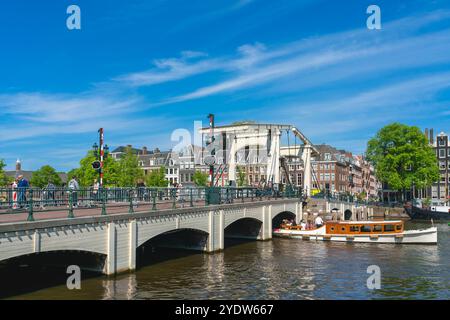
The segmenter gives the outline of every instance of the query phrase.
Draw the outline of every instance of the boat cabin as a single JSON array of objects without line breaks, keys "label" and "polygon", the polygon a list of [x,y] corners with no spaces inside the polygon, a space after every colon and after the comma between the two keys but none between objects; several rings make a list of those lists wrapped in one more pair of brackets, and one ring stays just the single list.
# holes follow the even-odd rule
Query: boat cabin
[{"label": "boat cabin", "polygon": [[[393,233],[400,233],[404,231],[404,221],[330,221],[325,223],[326,230],[326,234],[377,234],[384,233],[388,234]],[[282,224],[280,227],[281,229],[303,231],[302,227],[300,225],[296,225]],[[307,229],[310,230],[315,230],[313,229]]]},{"label": "boat cabin", "polygon": [[377,233],[375,234],[386,233],[401,233],[404,229],[404,225],[403,221],[353,221],[343,222],[334,221],[326,223],[326,234],[370,234]]}]

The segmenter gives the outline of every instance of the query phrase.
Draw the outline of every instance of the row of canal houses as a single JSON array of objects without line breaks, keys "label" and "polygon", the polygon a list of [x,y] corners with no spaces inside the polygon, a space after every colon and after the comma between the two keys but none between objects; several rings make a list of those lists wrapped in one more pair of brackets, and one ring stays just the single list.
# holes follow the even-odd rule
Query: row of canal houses
[{"label": "row of canal houses", "polygon": [[[331,146],[323,144],[314,146],[319,150],[320,155],[312,158],[313,172],[313,191],[325,190],[332,194],[364,195],[364,198],[368,199],[377,197],[380,186],[375,177],[374,168],[360,155],[354,155],[350,152],[343,150],[339,150]],[[196,171],[209,173],[209,167],[202,162],[206,150],[199,146],[189,145],[177,152],[169,151],[162,151],[158,148],[149,151],[147,147],[137,149],[130,145],[118,147],[110,153],[113,158],[118,159],[129,149],[138,156],[140,165],[146,175],[162,166],[166,169],[166,179],[173,185],[180,184],[184,186],[194,185],[193,176]],[[299,147],[281,147],[281,156],[286,156],[288,160],[289,176],[289,181],[299,187],[303,187],[303,163],[299,155],[301,151]],[[251,186],[260,186],[266,182],[266,163],[244,163],[238,167],[245,177],[245,184]],[[228,185],[227,173],[228,167],[215,166],[216,174],[215,180],[218,185]],[[287,183],[286,172],[281,169],[281,183]]]}]

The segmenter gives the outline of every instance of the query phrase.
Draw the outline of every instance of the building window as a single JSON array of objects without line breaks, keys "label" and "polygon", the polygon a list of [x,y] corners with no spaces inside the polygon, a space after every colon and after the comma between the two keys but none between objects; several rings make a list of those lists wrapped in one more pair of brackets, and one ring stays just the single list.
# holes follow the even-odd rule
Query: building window
[{"label": "building window", "polygon": [[325,153],[324,157],[325,161],[330,161],[331,159],[331,154],[329,153]]},{"label": "building window", "polygon": [[439,166],[440,170],[445,170],[446,168],[446,162],[439,162]]},{"label": "building window", "polygon": [[439,142],[439,146],[446,146],[446,143],[444,139],[440,139]]},{"label": "building window", "polygon": [[445,149],[439,149],[439,158],[445,158],[446,154]]}]

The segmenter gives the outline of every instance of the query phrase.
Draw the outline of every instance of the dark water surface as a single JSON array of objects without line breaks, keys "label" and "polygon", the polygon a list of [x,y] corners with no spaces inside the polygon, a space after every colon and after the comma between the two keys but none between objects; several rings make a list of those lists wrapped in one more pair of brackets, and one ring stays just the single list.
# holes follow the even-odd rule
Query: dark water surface
[{"label": "dark water surface", "polygon": [[[438,245],[353,244],[280,239],[269,241],[254,241],[228,247],[223,252],[214,254],[191,253],[187,255],[169,256],[164,260],[139,268],[136,272],[120,275],[116,277],[97,276],[82,280],[81,290],[68,290],[64,281],[58,280],[60,284],[35,291],[6,296],[13,299],[450,299],[450,227],[446,224],[438,224]],[[381,270],[381,290],[368,290],[366,283],[368,277],[367,268],[371,265],[378,265]],[[52,272],[36,272],[36,279],[50,283],[52,279],[66,279],[65,270],[60,269]],[[408,223],[406,227],[417,229],[425,225],[416,223]]]}]

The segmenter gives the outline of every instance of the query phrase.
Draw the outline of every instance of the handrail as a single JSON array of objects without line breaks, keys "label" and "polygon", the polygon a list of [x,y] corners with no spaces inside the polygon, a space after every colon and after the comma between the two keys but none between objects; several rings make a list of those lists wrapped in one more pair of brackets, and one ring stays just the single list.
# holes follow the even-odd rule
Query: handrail
[{"label": "handrail", "polygon": [[0,223],[2,215],[28,213],[27,220],[32,222],[35,218],[34,213],[58,213],[65,212],[65,217],[74,218],[79,210],[90,209],[102,216],[115,211],[134,213],[138,208],[151,211],[189,207],[200,207],[215,204],[224,204],[236,202],[252,202],[263,199],[290,198],[300,198],[301,191],[294,189],[281,192],[271,189],[260,189],[253,187],[185,187],[179,188],[171,187],[167,188],[157,187],[107,188],[81,188],[77,189],[63,188],[54,188],[50,189],[44,188],[28,187],[30,188],[0,188]]}]

